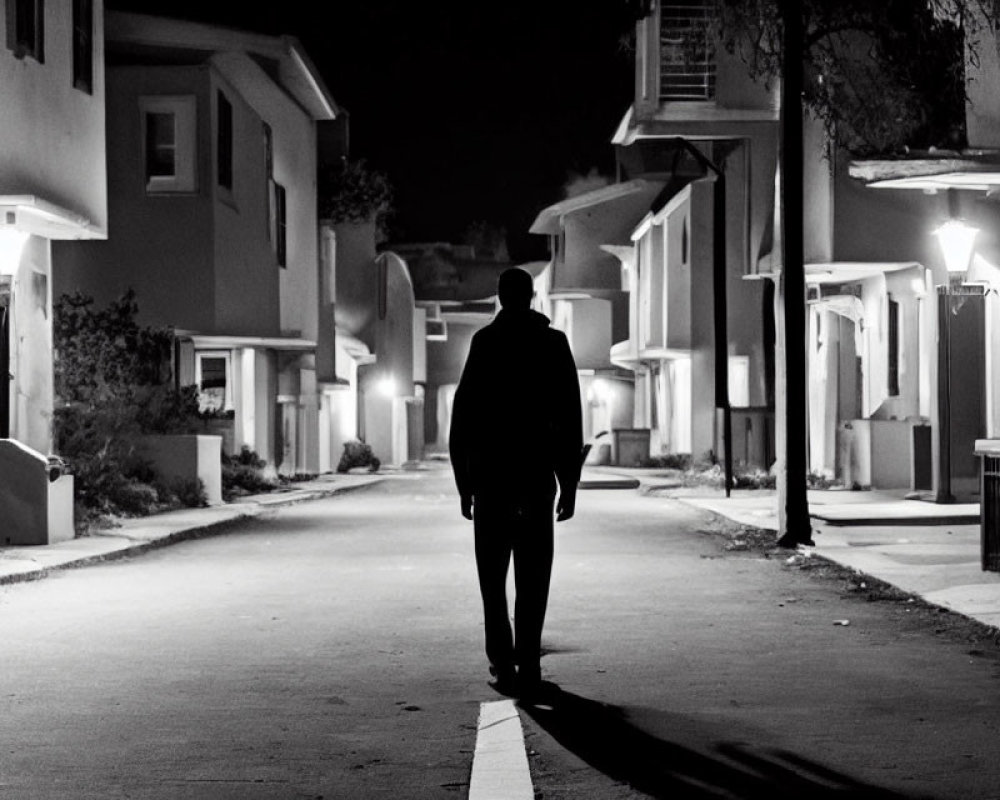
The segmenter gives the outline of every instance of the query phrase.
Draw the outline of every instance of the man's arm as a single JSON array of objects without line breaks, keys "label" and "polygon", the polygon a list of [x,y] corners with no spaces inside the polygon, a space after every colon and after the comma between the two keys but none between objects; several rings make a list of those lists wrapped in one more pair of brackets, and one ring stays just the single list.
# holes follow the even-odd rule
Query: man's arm
[{"label": "man's arm", "polygon": [[570,519],[575,513],[576,494],[582,468],[583,449],[581,396],[578,373],[568,341],[562,332],[556,332],[553,369],[556,396],[555,401],[556,449],[556,475],[559,483],[560,493],[556,508],[558,522]]},{"label": "man's arm", "polygon": [[449,452],[454,475],[461,502],[461,514],[467,519],[473,519],[473,479],[471,467],[472,427],[473,406],[476,402],[478,374],[479,349],[475,336],[473,338],[468,356],[453,400],[451,422],[449,434]]}]

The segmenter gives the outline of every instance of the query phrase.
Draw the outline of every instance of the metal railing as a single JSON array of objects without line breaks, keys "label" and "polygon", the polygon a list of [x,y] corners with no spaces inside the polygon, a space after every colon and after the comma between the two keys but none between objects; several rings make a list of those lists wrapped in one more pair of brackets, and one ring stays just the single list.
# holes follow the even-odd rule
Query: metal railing
[{"label": "metal railing", "polygon": [[660,100],[704,101],[713,99],[715,94],[716,69],[715,56],[715,33],[716,9],[714,0],[684,0],[683,2],[663,3],[660,12],[659,46]]}]

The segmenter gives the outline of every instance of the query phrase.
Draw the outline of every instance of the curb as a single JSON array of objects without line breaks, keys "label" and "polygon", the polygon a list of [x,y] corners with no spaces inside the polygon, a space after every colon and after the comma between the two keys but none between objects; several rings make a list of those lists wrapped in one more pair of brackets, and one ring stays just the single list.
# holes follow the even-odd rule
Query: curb
[{"label": "curb", "polygon": [[[776,548],[787,554],[790,559],[798,555],[803,555],[813,560],[850,572],[873,583],[879,583],[910,597],[918,599],[920,603],[961,617],[992,632],[1000,632],[1000,627],[976,618],[971,614],[956,608],[931,601],[918,592],[908,590],[885,578],[839,561],[827,554],[819,552],[807,545],[798,545],[793,548],[779,548],[776,543]],[[685,502],[683,498],[673,498],[690,508],[704,513],[712,519],[740,527],[741,529],[755,533],[765,533],[777,535],[777,531],[772,528],[756,526],[738,521],[716,511]]]},{"label": "curb", "polygon": [[[68,541],[78,543],[90,538],[95,542],[119,539],[123,542],[119,547],[111,546],[102,552],[83,554],[50,564],[0,574],[0,586],[24,583],[43,579],[53,572],[86,567],[139,555],[180,542],[220,535],[248,521],[255,519],[272,510],[362,489],[382,481],[383,477],[374,477],[369,481],[320,489],[295,489],[273,495],[267,494],[246,497],[237,502],[216,507],[220,509],[230,506],[233,515],[169,532],[147,539],[129,538],[127,534],[99,533],[84,537],[77,537]],[[138,520],[151,520],[161,515],[152,515]],[[0,565],[7,560],[18,560],[0,557]],[[24,548],[29,552],[36,548]]]}]

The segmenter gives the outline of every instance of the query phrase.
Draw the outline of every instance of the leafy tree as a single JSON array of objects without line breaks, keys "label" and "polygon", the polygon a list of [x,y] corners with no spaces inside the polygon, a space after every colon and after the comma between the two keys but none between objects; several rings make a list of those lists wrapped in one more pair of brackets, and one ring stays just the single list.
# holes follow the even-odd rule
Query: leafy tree
[{"label": "leafy tree", "polygon": [[[996,0],[802,0],[803,103],[816,117],[822,120],[832,141],[857,156],[893,154],[932,147],[960,148],[965,145],[964,111],[967,98],[965,68],[966,46],[972,59],[976,59],[982,34],[997,22]],[[779,0],[718,0],[720,38],[727,51],[740,55],[752,77],[770,80],[783,74],[782,20]]]},{"label": "leafy tree", "polygon": [[337,223],[348,222],[357,223],[374,220],[383,239],[387,236],[387,224],[392,212],[393,188],[388,178],[384,173],[369,168],[363,160],[353,161],[343,159],[339,164],[321,170],[318,183],[320,217]]}]

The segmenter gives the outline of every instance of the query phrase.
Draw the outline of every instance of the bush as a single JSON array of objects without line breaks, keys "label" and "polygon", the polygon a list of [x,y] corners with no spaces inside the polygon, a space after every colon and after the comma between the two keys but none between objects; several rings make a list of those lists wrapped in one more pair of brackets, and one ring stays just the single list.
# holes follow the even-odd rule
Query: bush
[{"label": "bush", "polygon": [[684,453],[678,453],[676,454],[665,454],[651,457],[641,460],[640,466],[644,468],[656,468],[686,470],[691,468],[692,464],[692,458],[690,454]]},{"label": "bush", "polygon": [[57,402],[54,412],[55,447],[74,477],[78,515],[87,521],[114,514],[139,515],[156,512],[172,504],[196,504],[200,495],[195,485],[163,491],[151,466],[135,456],[134,443],[141,434],[196,433],[204,426],[204,415],[199,414],[196,387],[174,388],[171,371],[172,331],[141,326],[135,321],[139,309],[131,289],[104,309],[95,309],[93,299],[82,294],[64,295],[54,304],[53,332],[56,356],[54,373]]},{"label": "bush", "polygon": [[206,507],[208,503],[204,482],[199,478],[175,478],[169,481],[155,480],[155,486],[161,503],[170,506],[180,505],[190,508]]},{"label": "bush", "polygon": [[224,498],[229,499],[236,496],[272,491],[280,485],[266,471],[267,463],[255,452],[244,445],[239,454],[233,455],[222,454],[222,489]]},{"label": "bush", "polygon": [[376,472],[382,463],[374,455],[369,444],[359,440],[352,440],[344,444],[344,451],[336,469],[337,473],[347,473],[351,468],[368,467],[370,472]]}]

